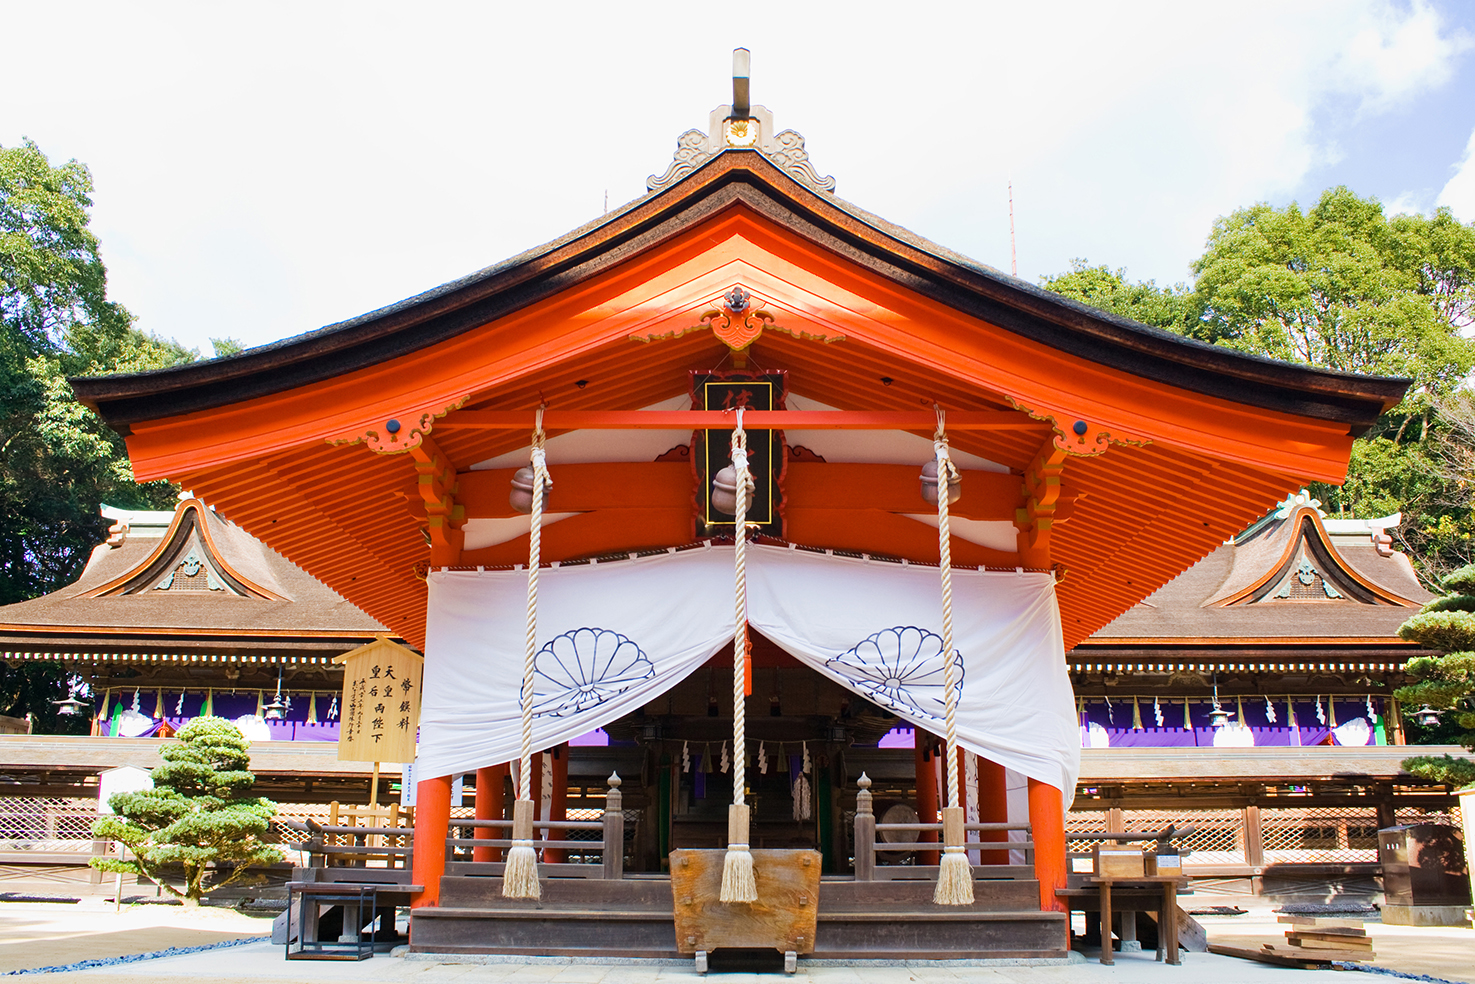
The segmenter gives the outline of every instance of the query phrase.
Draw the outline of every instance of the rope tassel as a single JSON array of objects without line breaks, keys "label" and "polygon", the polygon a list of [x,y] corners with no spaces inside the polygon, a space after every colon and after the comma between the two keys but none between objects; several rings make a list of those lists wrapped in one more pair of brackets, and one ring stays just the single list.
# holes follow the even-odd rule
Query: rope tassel
[{"label": "rope tassel", "polygon": [[524,671],[520,695],[521,725],[520,771],[518,777],[518,797],[514,804],[512,845],[506,857],[503,880],[503,896],[507,898],[537,899],[541,896],[536,853],[533,846],[535,810],[531,788],[532,764],[532,734],[537,621],[537,593],[541,548],[541,528],[545,493],[552,483],[546,464],[545,437],[542,422],[544,408],[540,406],[537,411],[532,443],[531,460],[534,476],[531,512]]},{"label": "rope tassel", "polygon": [[968,905],[974,902],[973,873],[966,851],[965,811],[961,803],[956,731],[957,695],[955,688],[955,657],[953,643],[949,501],[951,484],[960,479],[960,473],[950,457],[943,409],[936,407],[938,426],[933,440],[937,463],[938,504],[944,671],[946,750],[948,806],[941,810],[944,846],[934,898],[935,903],[941,905]]},{"label": "rope tassel", "polygon": [[728,839],[719,898],[722,903],[751,903],[758,900],[753,860],[749,847],[750,810],[745,801],[746,737],[745,733],[746,647],[746,571],[745,567],[746,519],[754,483],[749,471],[742,408],[738,408],[732,439],[732,461],[736,474],[736,498],[734,535],[735,559],[735,620],[733,672],[733,802],[729,809]]}]

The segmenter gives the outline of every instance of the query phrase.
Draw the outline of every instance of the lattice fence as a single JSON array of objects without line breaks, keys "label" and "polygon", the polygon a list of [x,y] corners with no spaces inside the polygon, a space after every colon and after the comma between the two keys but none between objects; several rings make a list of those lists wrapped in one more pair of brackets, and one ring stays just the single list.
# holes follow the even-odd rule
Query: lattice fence
[{"label": "lattice fence", "polygon": [[1417,807],[1400,808],[1395,811],[1396,822],[1401,825],[1408,825],[1430,823],[1441,824],[1460,827],[1462,823],[1462,816],[1458,805],[1453,805],[1449,811],[1430,811]]},{"label": "lattice fence", "polygon": [[90,827],[97,818],[97,801],[92,798],[74,798],[19,796],[0,796],[0,850],[90,853],[93,839]]},{"label": "lattice fence", "polygon": [[1192,865],[1245,864],[1245,836],[1242,811],[1237,809],[1163,810],[1127,810],[1123,812],[1123,824],[1127,830],[1145,832],[1159,831],[1171,824],[1180,827],[1191,825],[1195,828],[1192,833],[1173,839],[1181,850],[1193,852],[1187,862]]},{"label": "lattice fence", "polygon": [[1107,814],[1103,811],[1073,811],[1067,814],[1065,825],[1068,852],[1089,854],[1097,842],[1075,839],[1070,836],[1075,833],[1098,833],[1107,831]]},{"label": "lattice fence", "polygon": [[1265,863],[1364,863],[1377,861],[1377,817],[1375,807],[1351,807],[1264,808],[1260,811]]}]

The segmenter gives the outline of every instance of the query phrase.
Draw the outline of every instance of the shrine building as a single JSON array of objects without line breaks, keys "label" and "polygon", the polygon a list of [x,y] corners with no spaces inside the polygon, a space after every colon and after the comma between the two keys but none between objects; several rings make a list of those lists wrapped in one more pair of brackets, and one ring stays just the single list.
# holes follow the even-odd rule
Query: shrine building
[{"label": "shrine building", "polygon": [[[1342,482],[1353,439],[1402,398],[1408,381],[1334,373],[1209,346],[1087,307],[968,259],[848,203],[808,157],[803,138],[749,100],[745,71],[704,130],[689,130],[647,194],[543,246],[375,312],[236,355],[152,373],[73,380],[76,395],[125,437],[138,480],[174,480],[425,654],[416,778],[411,948],[458,952],[691,953],[666,879],[687,879],[685,850],[752,854],[760,898],[782,851],[819,854],[818,932],[799,948],[819,956],[1065,955],[1066,817],[1080,768],[1080,712],[1064,656],[1310,482]],[[566,809],[568,743],[593,736],[625,765],[607,795],[627,808],[599,865],[577,872],[569,842],[550,835]],[[539,854],[543,903],[505,896],[527,840],[523,803],[552,845]],[[450,836],[451,777],[477,774],[472,838]],[[917,823],[873,822],[889,782],[915,790]],[[965,850],[968,903],[951,912],[936,897]],[[917,852],[904,878],[887,865],[893,833],[943,849]],[[903,729],[938,736],[957,756],[886,746]],[[612,915],[582,922],[557,915],[593,906]],[[745,451],[751,489],[731,462]]]}]

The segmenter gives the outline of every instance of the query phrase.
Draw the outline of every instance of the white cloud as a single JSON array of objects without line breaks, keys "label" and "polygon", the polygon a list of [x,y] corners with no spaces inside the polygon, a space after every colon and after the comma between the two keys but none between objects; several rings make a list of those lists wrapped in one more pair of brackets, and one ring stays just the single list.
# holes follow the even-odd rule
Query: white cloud
[{"label": "white cloud", "polygon": [[1453,57],[1470,48],[1471,40],[1463,35],[1452,35],[1444,30],[1438,13],[1426,2],[1415,2],[1409,11],[1388,7],[1366,12],[1363,25],[1349,41],[1337,60],[1336,67],[1344,76],[1344,83],[1361,89],[1364,110],[1376,111],[1387,108],[1426,88],[1441,84],[1450,78]]},{"label": "white cloud", "polygon": [[95,219],[117,298],[139,315],[141,327],[197,345],[226,334],[257,344],[347,318],[481,268],[576,226],[643,191],[645,175],[664,169],[679,135],[728,98],[730,48],[753,47],[753,97],[807,137],[816,167],[837,177],[841,196],[958,250],[1008,269],[1007,181],[1014,183],[1022,276],[1059,271],[1076,255],[1127,266],[1133,276],[1181,280],[1217,214],[1290,191],[1337,150],[1314,121],[1330,101],[1380,114],[1447,78],[1460,48],[1428,4],[1373,0],[1284,3],[1110,5],[1086,1],[1045,5],[852,3],[842,8],[754,2],[740,9],[603,4],[279,5],[29,5],[6,13],[14,37],[67,37],[67,71],[57,71],[51,44],[8,48],[0,88],[0,143],[31,135],[54,160],[86,160],[97,178]]},{"label": "white cloud", "polygon": [[1436,204],[1449,207],[1458,219],[1463,222],[1475,222],[1475,132],[1472,132],[1463,161],[1459,164],[1458,169],[1439,194]]},{"label": "white cloud", "polygon": [[1420,196],[1412,192],[1406,191],[1391,201],[1384,203],[1383,208],[1384,214],[1391,217],[1399,214],[1414,215],[1419,215],[1425,212],[1423,201]]}]

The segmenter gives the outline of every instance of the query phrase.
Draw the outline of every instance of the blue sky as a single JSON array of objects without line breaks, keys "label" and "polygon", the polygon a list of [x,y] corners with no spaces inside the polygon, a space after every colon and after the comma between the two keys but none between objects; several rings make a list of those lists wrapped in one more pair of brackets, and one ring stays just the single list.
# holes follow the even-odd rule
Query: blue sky
[{"label": "blue sky", "polygon": [[[1304,204],[1312,201],[1325,189],[1342,183],[1364,195],[1374,195],[1396,210],[1428,212],[1463,160],[1475,126],[1475,47],[1452,59],[1449,80],[1418,92],[1389,111],[1360,113],[1357,97],[1345,96],[1331,101],[1315,113],[1315,126],[1339,157],[1308,172],[1293,195],[1271,196],[1276,205],[1295,198]],[[1443,3],[1435,7],[1446,21],[1447,31],[1475,38],[1475,2]],[[1475,221],[1475,202],[1463,202],[1464,222]]]},{"label": "blue sky", "polygon": [[806,136],[816,168],[837,178],[839,196],[981,261],[1009,269],[1007,185],[1014,183],[1020,275],[1034,281],[1083,257],[1166,283],[1185,280],[1215,217],[1260,200],[1309,204],[1338,182],[1409,211],[1447,202],[1465,222],[1475,220],[1475,3],[1443,0],[1311,0],[1209,4],[1150,2],[801,3],[796,0],[674,8],[668,3],[530,5],[459,0],[420,4],[264,0],[247,6],[168,2],[32,4],[0,0],[10,44],[0,65],[0,145],[32,137],[54,161],[83,160],[96,178],[94,221],[109,266],[111,294],[137,315],[139,327],[208,350],[211,336],[263,343],[352,317],[484,267],[564,232],[643,192],[646,175],[664,170],[682,130],[706,126],[708,110],[729,99],[731,48],[753,49],[753,98]]}]

